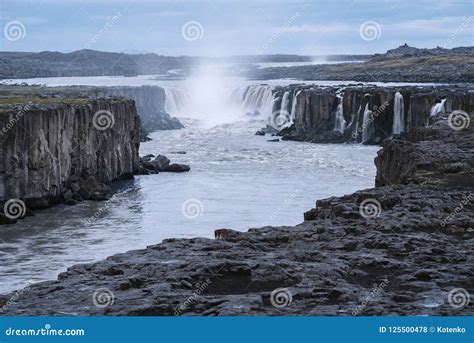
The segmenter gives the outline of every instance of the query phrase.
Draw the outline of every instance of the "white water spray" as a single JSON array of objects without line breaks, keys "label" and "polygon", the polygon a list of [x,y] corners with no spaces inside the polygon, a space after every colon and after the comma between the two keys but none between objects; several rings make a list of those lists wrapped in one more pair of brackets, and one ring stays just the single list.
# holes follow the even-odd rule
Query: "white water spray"
[{"label": "white water spray", "polygon": [[339,133],[344,133],[345,128],[346,124],[346,120],[344,119],[343,112],[343,106],[342,101],[343,99],[341,95],[338,95],[338,104],[335,115],[335,126],[334,130],[341,132]]},{"label": "white water spray", "polygon": [[280,110],[282,112],[287,112],[289,100],[289,96],[290,92],[289,91],[285,91],[283,95]]},{"label": "white water spray", "polygon": [[371,136],[372,126],[372,112],[369,108],[369,103],[367,103],[364,110],[363,121],[362,142],[363,143],[369,140]]},{"label": "white water spray", "polygon": [[430,117],[434,116],[440,113],[445,112],[445,106],[446,98],[444,99],[442,99],[440,103],[437,103],[431,108],[430,113]]},{"label": "white water spray", "polygon": [[258,84],[245,85],[239,80],[224,75],[218,69],[211,66],[197,68],[195,73],[189,78],[172,86],[164,86],[166,98],[166,110],[173,116],[198,119],[211,126],[254,118],[266,119],[271,115],[273,104],[272,86]]},{"label": "white water spray", "polygon": [[290,117],[291,123],[294,123],[295,118],[296,114],[297,100],[299,95],[302,91],[303,90],[298,90],[300,91],[297,91],[293,98],[292,106],[290,114]]},{"label": "white water spray", "polygon": [[399,135],[400,133],[405,131],[404,122],[405,122],[404,105],[404,101],[403,96],[400,92],[396,92],[395,94],[394,103],[393,124],[392,133],[394,135]]}]

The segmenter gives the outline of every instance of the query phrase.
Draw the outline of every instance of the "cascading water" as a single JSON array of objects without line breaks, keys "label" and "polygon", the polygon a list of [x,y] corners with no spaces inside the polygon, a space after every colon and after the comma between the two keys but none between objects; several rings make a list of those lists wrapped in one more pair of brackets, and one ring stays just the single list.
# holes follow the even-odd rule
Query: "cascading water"
[{"label": "cascading water", "polygon": [[425,127],[429,126],[429,122],[430,122],[429,118],[437,115],[437,114],[445,112],[445,106],[446,98],[444,99],[442,99],[441,102],[437,103],[434,105],[432,107],[430,111],[430,115],[426,120]]},{"label": "cascading water", "polygon": [[216,123],[244,119],[246,116],[268,118],[271,116],[274,101],[272,89],[269,85],[254,85],[230,87],[223,87],[216,84],[204,90],[199,90],[184,83],[181,85],[170,87],[165,87],[165,107],[167,112],[174,116],[210,120]]},{"label": "cascading water", "polygon": [[343,99],[341,95],[337,95],[338,99],[338,104],[335,116],[335,126],[334,130],[341,132],[339,133],[344,133],[346,122],[343,115],[343,106],[342,101]]},{"label": "cascading water", "polygon": [[[348,126],[348,127],[352,129],[352,135],[355,139],[358,136],[359,132],[358,133],[359,127],[359,122],[360,114],[362,107],[360,104],[357,110],[358,111],[354,111],[354,108],[353,109],[353,113],[351,115],[351,120]],[[354,107],[355,103],[355,101],[353,105],[353,106]]]},{"label": "cascading water", "polygon": [[265,117],[269,117],[271,113],[273,105],[273,97],[272,88],[267,85],[248,85],[250,86],[234,88],[230,94],[230,101],[239,106],[245,113],[250,115],[255,116],[261,115]]},{"label": "cascading water", "polygon": [[405,120],[404,107],[404,101],[403,96],[400,92],[396,92],[395,94],[394,103],[393,123],[392,134],[395,135],[399,135],[400,133],[405,131],[404,124]]},{"label": "cascading water", "polygon": [[295,119],[296,113],[297,100],[299,95],[302,91],[303,90],[298,90],[300,91],[297,91],[293,98],[292,106],[290,114],[290,120],[293,124]]},{"label": "cascading water", "polygon": [[189,96],[184,90],[177,88],[165,88],[165,108],[168,113],[175,115],[182,114],[183,108],[188,100]]},{"label": "cascading water", "polygon": [[364,110],[363,120],[362,143],[366,142],[370,139],[372,131],[372,112],[369,108],[369,103],[367,103]]},{"label": "cascading water", "polygon": [[446,98],[444,99],[442,99],[440,103],[437,103],[431,108],[430,113],[430,117],[434,116],[440,113],[445,112],[445,106]]},{"label": "cascading water", "polygon": [[291,115],[288,111],[290,92],[291,91],[285,91],[282,98],[279,110],[274,112],[271,114],[272,118],[270,118],[270,125],[274,126],[275,128],[282,129],[291,125],[292,123],[291,119]]},{"label": "cascading water", "polygon": [[285,91],[282,98],[281,106],[280,111],[283,112],[287,112],[288,107],[289,99],[290,92],[289,91]]}]

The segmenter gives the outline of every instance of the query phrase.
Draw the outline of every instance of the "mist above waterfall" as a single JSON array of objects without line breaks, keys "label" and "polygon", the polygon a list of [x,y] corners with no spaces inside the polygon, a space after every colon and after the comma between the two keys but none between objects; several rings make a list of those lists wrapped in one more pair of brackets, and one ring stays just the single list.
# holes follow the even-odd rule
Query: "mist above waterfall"
[{"label": "mist above waterfall", "polygon": [[191,118],[203,120],[210,125],[214,125],[232,122],[244,119],[244,114],[239,112],[239,108],[229,101],[229,87],[231,87],[228,78],[225,77],[223,72],[213,65],[202,65],[195,69],[191,77],[186,80],[184,84],[188,96],[184,105],[184,115]]},{"label": "mist above waterfall", "polygon": [[246,84],[239,78],[230,76],[225,69],[209,64],[204,64],[196,67],[188,78],[170,87],[165,87],[166,95],[166,110],[175,116],[196,119],[209,126],[224,124],[243,120],[258,119],[264,120],[270,115],[273,98],[270,85]]}]

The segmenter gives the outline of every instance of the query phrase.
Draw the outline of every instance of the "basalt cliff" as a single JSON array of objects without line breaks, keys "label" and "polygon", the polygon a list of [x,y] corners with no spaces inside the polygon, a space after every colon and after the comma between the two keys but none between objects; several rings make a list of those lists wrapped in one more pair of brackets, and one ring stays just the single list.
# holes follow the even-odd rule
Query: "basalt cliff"
[{"label": "basalt cliff", "polygon": [[427,127],[436,115],[443,112],[462,111],[467,114],[474,112],[474,89],[465,86],[461,87],[453,86],[449,88],[440,86],[432,87],[424,86],[380,87],[367,85],[353,86],[327,87],[304,85],[292,85],[284,87],[277,87],[274,91],[274,99],[272,115],[270,119],[270,125],[281,132],[277,133],[285,140],[306,141],[316,143],[330,143],[355,142],[380,145],[385,139],[402,136],[415,127]]},{"label": "basalt cliff", "polygon": [[[91,98],[85,97],[69,98],[59,94],[52,96],[39,96],[32,94],[28,88],[24,93],[2,93],[0,109],[0,200],[4,210],[0,217],[1,223],[8,223],[27,215],[29,210],[42,209],[60,202],[72,204],[85,199],[104,200],[110,196],[111,191],[107,184],[115,180],[132,178],[139,168],[139,133],[140,123],[134,101],[122,98]],[[8,212],[11,204],[14,213]]]},{"label": "basalt cliff", "polygon": [[473,177],[474,168],[472,116],[464,117],[461,124],[453,128],[452,117],[438,112],[428,127],[410,127],[403,138],[386,140],[375,161],[377,172],[376,187],[345,196],[318,200],[315,207],[304,214],[305,221],[294,227],[261,227],[239,232],[226,228],[216,230],[216,239],[169,239],[145,249],[118,254],[98,262],[72,266],[54,281],[42,282],[0,297],[0,305],[4,315],[474,315],[474,308],[468,298],[474,293],[473,248],[474,244]]}]

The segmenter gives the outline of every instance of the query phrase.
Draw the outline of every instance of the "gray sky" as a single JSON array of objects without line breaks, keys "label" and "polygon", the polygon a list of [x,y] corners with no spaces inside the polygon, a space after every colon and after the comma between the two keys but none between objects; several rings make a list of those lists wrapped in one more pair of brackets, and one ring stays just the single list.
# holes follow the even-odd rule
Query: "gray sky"
[{"label": "gray sky", "polygon": [[1,21],[3,32],[0,49],[10,51],[33,51],[54,50],[66,52],[86,48],[107,51],[132,52],[154,52],[166,55],[211,55],[273,54],[277,53],[314,55],[382,52],[405,43],[419,47],[448,47],[473,45],[474,2],[470,1],[360,0],[324,1],[222,1],[216,0],[194,1],[171,1],[69,0],[2,0]]}]

